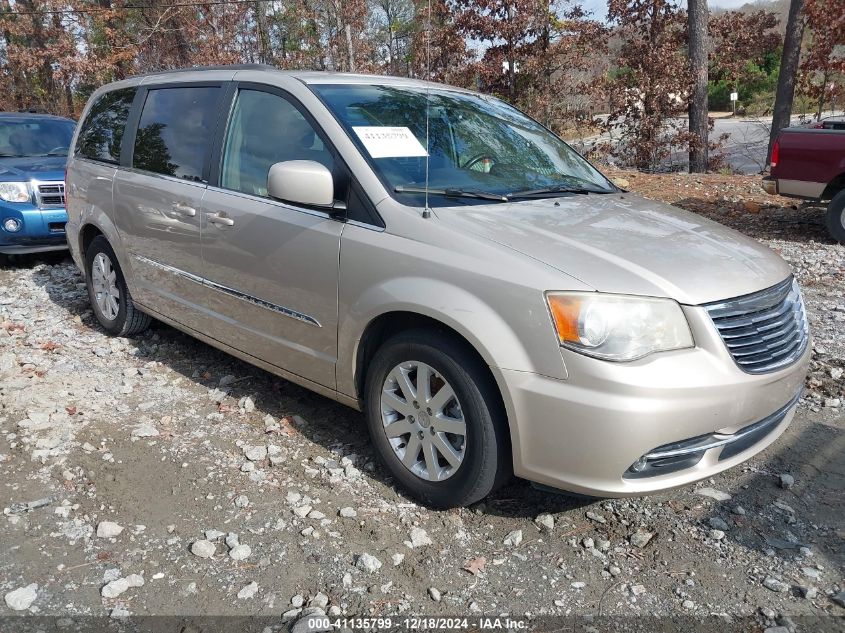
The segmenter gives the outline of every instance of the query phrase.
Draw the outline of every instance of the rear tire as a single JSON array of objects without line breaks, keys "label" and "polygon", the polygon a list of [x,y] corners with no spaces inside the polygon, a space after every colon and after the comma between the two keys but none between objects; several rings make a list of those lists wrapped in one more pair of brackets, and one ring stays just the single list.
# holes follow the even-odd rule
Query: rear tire
[{"label": "rear tire", "polygon": [[97,236],[92,241],[85,253],[86,271],[86,283],[91,304],[95,316],[103,328],[110,334],[116,336],[130,336],[144,331],[149,325],[151,320],[149,316],[137,309],[133,301],[114,251],[104,236]]},{"label": "rear tire", "polygon": [[845,189],[836,194],[829,203],[826,215],[826,223],[828,231],[833,238],[841,244],[845,244]]},{"label": "rear tire", "polygon": [[483,498],[507,481],[511,472],[510,449],[507,421],[496,386],[484,365],[464,342],[457,338],[434,330],[413,330],[394,335],[378,349],[368,367],[365,391],[365,410],[370,436],[378,454],[391,473],[413,497],[432,507],[447,508],[469,505]]}]

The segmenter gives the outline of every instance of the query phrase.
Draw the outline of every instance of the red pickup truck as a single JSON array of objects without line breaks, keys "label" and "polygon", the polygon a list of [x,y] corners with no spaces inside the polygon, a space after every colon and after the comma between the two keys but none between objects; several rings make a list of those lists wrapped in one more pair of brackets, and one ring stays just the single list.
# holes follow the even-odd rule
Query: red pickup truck
[{"label": "red pickup truck", "polygon": [[823,128],[795,127],[783,129],[773,146],[771,160],[771,174],[763,179],[763,188],[767,193],[818,201],[829,201],[826,217],[826,223],[831,236],[845,245],[845,130],[831,125]]}]

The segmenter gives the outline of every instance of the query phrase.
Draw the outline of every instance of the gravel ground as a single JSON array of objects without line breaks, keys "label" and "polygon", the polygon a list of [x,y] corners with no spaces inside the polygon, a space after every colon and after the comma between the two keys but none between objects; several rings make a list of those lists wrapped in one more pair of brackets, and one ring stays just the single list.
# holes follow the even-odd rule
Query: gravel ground
[{"label": "gravel ground", "polygon": [[226,355],[159,323],[137,339],[111,339],[96,326],[79,272],[63,257],[20,259],[0,272],[0,591],[0,615],[258,614],[292,625],[310,612],[362,616],[374,614],[650,615],[669,616],[722,614],[752,618],[757,629],[791,624],[791,618],[845,614],[843,491],[845,487],[845,337],[845,249],[827,239],[817,211],[764,195],[751,177],[614,174],[645,194],[675,202],[741,230],[769,245],[791,264],[804,287],[814,340],[813,362],[804,397],[791,427],[777,443],[743,466],[681,491],[631,501],[578,499],[536,490],[519,480],[472,509],[432,512],[405,498],[374,460],[361,415]]}]

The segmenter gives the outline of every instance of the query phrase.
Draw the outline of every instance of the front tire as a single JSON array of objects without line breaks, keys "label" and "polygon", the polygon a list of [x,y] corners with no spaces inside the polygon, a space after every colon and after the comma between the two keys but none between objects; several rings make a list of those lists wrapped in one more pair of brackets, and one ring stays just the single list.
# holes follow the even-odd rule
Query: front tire
[{"label": "front tire", "polygon": [[447,508],[469,505],[483,498],[506,481],[510,474],[509,440],[506,419],[498,392],[485,366],[462,340],[434,330],[413,330],[396,335],[384,343],[374,355],[367,372],[365,396],[366,415],[370,436],[380,457],[392,474],[413,496],[432,507]]},{"label": "front tire", "polygon": [[102,327],[110,334],[116,336],[130,336],[141,332],[147,328],[151,320],[149,316],[137,309],[130,294],[116,256],[108,241],[102,236],[97,236],[92,241],[85,253],[86,267],[86,283],[90,300],[95,316]]},{"label": "front tire", "polygon": [[829,232],[832,237],[841,244],[845,244],[845,189],[836,194],[829,203],[826,215],[826,224]]}]

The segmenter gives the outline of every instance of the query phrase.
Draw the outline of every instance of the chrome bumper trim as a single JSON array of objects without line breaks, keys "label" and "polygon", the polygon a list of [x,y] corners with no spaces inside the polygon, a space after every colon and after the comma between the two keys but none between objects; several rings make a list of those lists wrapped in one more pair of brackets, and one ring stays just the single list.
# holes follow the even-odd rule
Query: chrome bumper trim
[{"label": "chrome bumper trim", "polygon": [[[782,421],[786,414],[799,400],[801,393],[799,392],[790,402],[780,409],[759,421],[745,427],[730,435],[724,435],[716,433],[687,440],[673,444],[666,445],[646,454],[644,458],[654,460],[685,455],[702,452],[737,442],[752,434],[760,431],[767,427],[774,427]],[[684,443],[684,447],[670,448]]]},{"label": "chrome bumper trim", "polygon": [[660,446],[645,454],[623,474],[623,479],[641,479],[673,473],[691,468],[698,464],[707,452],[714,449],[721,449],[718,458],[718,462],[736,456],[764,439],[781,423],[800,398],[802,391],[797,393],[787,404],[760,420],[744,427],[732,434],[711,433]]}]

